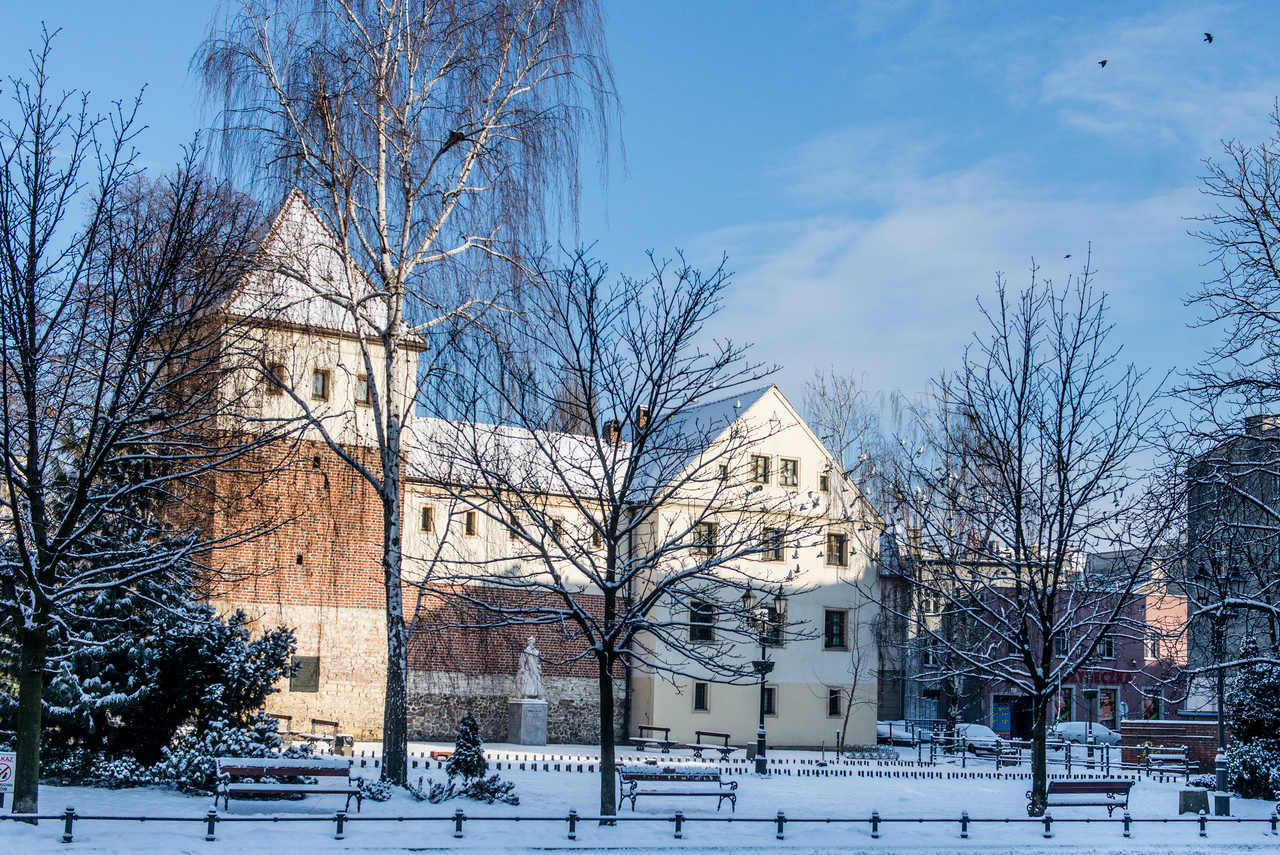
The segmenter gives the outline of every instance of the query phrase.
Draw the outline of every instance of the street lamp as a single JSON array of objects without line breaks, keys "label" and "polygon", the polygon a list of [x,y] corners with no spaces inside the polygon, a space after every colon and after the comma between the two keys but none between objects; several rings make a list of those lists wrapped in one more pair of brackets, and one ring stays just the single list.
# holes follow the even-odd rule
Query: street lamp
[{"label": "street lamp", "polygon": [[776,664],[767,657],[767,647],[770,643],[777,644],[777,634],[785,602],[780,587],[775,597],[772,609],[765,605],[763,599],[757,604],[749,587],[742,597],[743,608],[750,626],[756,634],[760,647],[760,657],[752,662],[753,669],[758,676],[759,692],[759,710],[755,760],[755,772],[760,775],[768,775],[766,752],[767,742],[765,723],[766,705],[766,680]]},{"label": "street lamp", "polygon": [[[1225,702],[1225,671],[1222,663],[1226,658],[1227,613],[1225,604],[1221,603],[1215,614],[1213,627],[1216,664],[1217,749],[1215,764],[1216,790],[1220,793],[1226,792],[1227,783],[1226,744],[1226,734],[1224,710]],[[1231,566],[1225,581],[1225,599],[1230,600],[1235,583],[1240,582],[1241,577],[1237,567]],[[1220,597],[1223,590],[1219,589]]]}]

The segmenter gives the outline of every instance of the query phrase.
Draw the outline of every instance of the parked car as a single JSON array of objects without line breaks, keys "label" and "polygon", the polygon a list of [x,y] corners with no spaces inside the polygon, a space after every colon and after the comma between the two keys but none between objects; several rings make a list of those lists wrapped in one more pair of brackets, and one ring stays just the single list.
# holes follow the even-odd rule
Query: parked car
[{"label": "parked car", "polygon": [[965,723],[957,724],[955,730],[957,738],[965,751],[975,753],[989,753],[994,754],[1004,749],[1006,741],[989,727],[981,724]]},{"label": "parked car", "polygon": [[1097,744],[1119,745],[1121,741],[1121,735],[1101,724],[1081,721],[1067,721],[1057,723],[1050,728],[1050,738],[1059,738],[1072,743],[1083,744],[1090,738]]},{"label": "parked car", "polygon": [[918,731],[905,720],[896,720],[892,721],[878,721],[876,726],[878,743],[883,743],[899,745],[915,745],[918,737]]}]

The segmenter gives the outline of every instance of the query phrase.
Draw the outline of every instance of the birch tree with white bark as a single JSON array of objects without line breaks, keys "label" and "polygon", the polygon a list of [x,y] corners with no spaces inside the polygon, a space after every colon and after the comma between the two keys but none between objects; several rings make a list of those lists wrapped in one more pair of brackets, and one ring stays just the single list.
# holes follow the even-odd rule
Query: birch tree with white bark
[{"label": "birch tree with white bark", "polygon": [[322,250],[338,261],[325,277],[292,265],[287,251],[270,260],[277,272],[294,277],[315,310],[357,343],[364,398],[372,415],[375,453],[370,460],[346,445],[334,415],[311,407],[310,378],[277,380],[308,422],[313,434],[374,489],[382,506],[387,659],[383,724],[383,779],[402,785],[407,781],[406,634],[402,601],[404,433],[418,403],[419,386],[458,330],[519,302],[513,290],[525,241],[541,242],[547,222],[576,211],[579,147],[595,133],[602,140],[613,91],[595,0],[241,0],[228,4],[215,20],[212,36],[195,60],[209,97],[219,105],[229,168],[270,193],[298,189],[324,228],[294,253],[298,259]]},{"label": "birch tree with white bark", "polygon": [[[528,293],[528,310],[492,342],[479,342],[434,396],[443,418],[424,423],[421,475],[437,490],[509,534],[507,550],[478,556],[460,547],[449,561],[436,562],[430,590],[463,626],[542,625],[559,629],[576,652],[568,661],[590,661],[599,680],[600,815],[616,814],[614,689],[625,668],[669,678],[686,677],[755,684],[751,665],[763,634],[780,641],[805,631],[763,606],[802,587],[787,563],[794,550],[821,543],[824,522],[808,517],[799,492],[763,489],[749,451],[781,428],[767,420],[742,418],[745,402],[767,390],[772,368],[752,360],[746,346],[708,336],[707,326],[724,304],[730,279],[723,267],[703,272],[682,260],[657,261],[643,277],[612,276],[580,251],[561,269],[542,268]],[[566,421],[588,425],[583,434],[559,431]]]},{"label": "birch tree with white bark", "polygon": [[[935,384],[936,417],[920,426],[926,438],[897,476],[897,494],[920,531],[912,582],[928,613],[915,625],[936,654],[926,679],[977,678],[1029,699],[1032,721],[1032,783],[1029,813],[1044,813],[1046,788],[1046,737],[1056,694],[1112,637],[1143,632],[1133,601],[1177,507],[1149,489],[1137,463],[1160,418],[1155,389],[1139,370],[1120,361],[1120,347],[1113,343],[1105,296],[1094,288],[1087,264],[1079,278],[1062,288],[1033,277],[1027,288],[1012,294],[999,278],[993,303],[981,306],[985,325],[955,373]],[[1103,580],[1083,576],[1086,553],[1119,553]]]}]

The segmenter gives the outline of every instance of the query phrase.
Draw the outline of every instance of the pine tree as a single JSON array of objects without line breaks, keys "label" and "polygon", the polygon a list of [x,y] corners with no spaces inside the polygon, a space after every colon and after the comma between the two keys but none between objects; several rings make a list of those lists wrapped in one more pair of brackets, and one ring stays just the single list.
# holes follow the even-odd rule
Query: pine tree
[{"label": "pine tree", "polygon": [[[1267,661],[1242,666],[1232,678],[1224,700],[1233,739],[1226,753],[1229,770],[1228,780],[1231,790],[1246,798],[1280,798],[1280,667]],[[1247,636],[1242,643],[1240,658],[1245,661],[1260,656],[1256,639]]]},{"label": "pine tree", "polygon": [[460,777],[469,783],[483,777],[487,770],[487,762],[484,756],[478,725],[472,714],[468,713],[461,720],[453,754],[449,758],[446,765],[446,770],[450,778]]}]

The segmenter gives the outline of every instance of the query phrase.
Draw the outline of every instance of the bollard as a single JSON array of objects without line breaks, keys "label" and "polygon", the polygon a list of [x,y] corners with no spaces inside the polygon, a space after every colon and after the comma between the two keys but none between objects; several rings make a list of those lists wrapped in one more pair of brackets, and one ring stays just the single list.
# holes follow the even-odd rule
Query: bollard
[{"label": "bollard", "polygon": [[345,836],[344,831],[344,827],[346,819],[346,813],[342,810],[338,810],[335,815],[336,830],[335,831],[335,840],[343,840]]},{"label": "bollard", "polygon": [[871,824],[871,837],[877,840],[880,836],[880,817],[877,811],[873,811],[870,822]]},{"label": "bollard", "polygon": [[682,839],[683,834],[682,829],[684,818],[682,811],[676,811],[674,817],[674,835],[675,839]]},{"label": "bollard", "polygon": [[1278,806],[1276,810],[1270,816],[1270,832],[1273,836],[1277,835],[1278,820],[1280,820],[1280,806]]},{"label": "bollard", "polygon": [[205,840],[211,842],[215,840],[215,826],[217,819],[216,809],[210,809],[206,816],[207,830]]},{"label": "bollard", "polygon": [[776,818],[776,839],[780,840],[784,840],[784,829],[786,818],[783,812],[779,811]]},{"label": "bollard", "polygon": [[1199,831],[1199,836],[1203,838],[1207,837],[1207,820],[1205,811],[1202,809],[1199,813],[1198,819]]},{"label": "bollard", "polygon": [[967,839],[969,836],[969,832],[968,828],[970,819],[966,809],[962,814],[960,822],[961,829],[961,833],[960,835],[962,839]]},{"label": "bollard", "polygon": [[63,843],[71,843],[73,839],[73,824],[75,817],[75,812],[74,807],[68,806],[65,811],[63,816],[64,822],[64,830],[61,838]]},{"label": "bollard", "polygon": [[578,819],[578,815],[575,809],[570,809],[568,816],[568,840],[576,840],[576,827]]},{"label": "bollard", "polygon": [[455,827],[453,836],[456,838],[463,838],[463,823],[465,819],[464,812],[460,809],[456,809],[454,816],[454,821]]},{"label": "bollard", "polygon": [[1043,835],[1044,838],[1050,838],[1053,836],[1052,829],[1052,818],[1050,814],[1046,812],[1043,817],[1044,830]]}]

